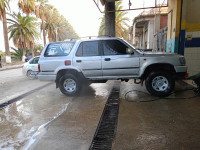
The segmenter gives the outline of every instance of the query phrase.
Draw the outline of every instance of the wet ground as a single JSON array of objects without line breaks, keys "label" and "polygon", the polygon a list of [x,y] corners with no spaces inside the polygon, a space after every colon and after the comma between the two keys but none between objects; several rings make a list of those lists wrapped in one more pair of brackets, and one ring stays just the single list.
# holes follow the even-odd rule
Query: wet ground
[{"label": "wet ground", "polygon": [[121,86],[121,101],[119,114],[117,131],[115,143],[112,149],[119,150],[147,150],[151,149],[156,150],[196,150],[200,149],[200,97],[194,97],[194,92],[186,89],[191,89],[191,86],[184,84],[182,85],[176,84],[176,89],[175,94],[173,94],[166,99],[161,99],[151,96],[147,93],[146,95],[146,90],[139,85],[135,85],[132,81],[128,83],[123,83]]},{"label": "wet ground", "polygon": [[[22,96],[18,101],[11,104],[0,110],[0,149],[36,149],[42,150],[46,149],[73,150],[85,150],[89,149],[103,111],[104,107],[113,85],[114,81],[110,81],[106,83],[91,84],[89,87],[85,86],[79,97],[66,97],[56,88],[54,83],[44,82],[36,80],[29,80],[21,75],[19,70],[11,71],[0,73],[0,94],[0,104],[35,89],[35,91],[27,95]],[[120,100],[118,122],[116,134],[112,149],[121,150],[153,149],[157,150],[164,149],[176,150],[181,149],[187,150],[200,149],[200,101],[200,97],[194,97],[193,91],[185,89],[192,89],[186,84],[180,85],[176,83],[176,92],[166,99],[160,99],[149,95],[144,87],[134,84],[132,80],[127,83],[122,82],[120,86]],[[15,80],[9,77],[10,73],[17,73]],[[46,87],[39,89],[38,88],[47,84]]]}]

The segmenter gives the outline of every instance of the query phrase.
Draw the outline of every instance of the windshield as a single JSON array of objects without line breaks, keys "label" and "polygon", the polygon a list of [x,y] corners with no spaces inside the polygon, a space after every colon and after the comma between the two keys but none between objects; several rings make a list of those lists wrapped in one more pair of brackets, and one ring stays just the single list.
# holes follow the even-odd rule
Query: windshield
[{"label": "windshield", "polygon": [[58,43],[53,43],[49,44],[45,52],[44,56],[47,57],[63,56],[65,56],[69,55],[69,54],[71,51],[75,43],[76,42],[60,42]]}]

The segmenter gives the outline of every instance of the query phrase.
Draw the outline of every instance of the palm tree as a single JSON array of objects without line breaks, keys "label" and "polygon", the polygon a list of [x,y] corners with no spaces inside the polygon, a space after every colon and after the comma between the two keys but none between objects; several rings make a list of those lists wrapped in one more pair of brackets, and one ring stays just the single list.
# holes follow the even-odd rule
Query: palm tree
[{"label": "palm tree", "polygon": [[58,41],[62,41],[66,39],[74,38],[78,38],[78,36],[71,25],[70,24],[64,17],[64,16],[61,15],[59,18],[56,27],[57,25],[57,39]]},{"label": "palm tree", "polygon": [[[129,25],[127,23],[129,20],[130,19],[124,16],[128,13],[127,12],[121,11],[116,11],[115,16],[115,25],[116,37],[121,37],[125,39],[129,38],[128,37],[128,31]],[[100,19],[102,19],[99,30],[99,35],[105,35],[105,15]],[[117,1],[115,7],[116,10],[120,10],[124,7],[121,5],[122,3],[121,1]]]},{"label": "palm tree", "polygon": [[14,13],[15,14],[10,15],[14,18],[12,19],[8,19],[9,23],[11,24],[8,28],[10,35],[9,39],[13,38],[13,42],[17,48],[22,48],[23,50],[23,55],[22,60],[24,63],[26,49],[31,49],[32,53],[33,54],[34,54],[33,51],[34,43],[35,39],[39,39],[39,34],[37,30],[37,28],[39,25],[36,21],[38,20],[34,17],[28,16],[22,16],[19,12],[18,14]]},{"label": "palm tree", "polygon": [[48,14],[48,5],[47,4],[48,0],[38,0],[39,5],[37,5],[35,11],[36,17],[40,18],[42,22],[42,27],[43,35],[44,47],[46,44],[46,38],[45,27],[45,23],[46,17]]},{"label": "palm tree", "polygon": [[6,8],[9,9],[9,0],[0,0],[0,21],[2,18],[3,22],[4,38],[5,45],[6,59],[6,63],[11,63],[10,51],[9,48],[8,33],[7,28],[6,13]]},{"label": "palm tree", "polygon": [[30,14],[35,12],[35,8],[36,4],[35,5],[35,0],[19,0],[18,3],[19,6],[23,13],[28,14],[26,15],[30,15]]},{"label": "palm tree", "polygon": [[60,16],[60,15],[57,9],[52,6],[53,5],[49,5],[47,6],[48,8],[48,12],[47,17],[45,23],[45,30],[47,31],[48,35],[49,42],[56,41],[56,30],[58,29],[56,29],[58,21],[58,19]]}]

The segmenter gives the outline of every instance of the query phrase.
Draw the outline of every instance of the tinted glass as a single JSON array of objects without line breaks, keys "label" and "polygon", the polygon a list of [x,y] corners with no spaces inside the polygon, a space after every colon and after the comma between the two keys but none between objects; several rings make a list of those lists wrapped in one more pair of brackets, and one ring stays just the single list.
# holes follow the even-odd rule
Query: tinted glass
[{"label": "tinted glass", "polygon": [[122,55],[127,54],[126,51],[127,47],[128,48],[125,44],[118,40],[105,40],[107,41],[103,41],[104,56],[105,55]]},{"label": "tinted glass", "polygon": [[34,64],[38,64],[39,58],[40,57],[37,57],[33,59],[31,63]]},{"label": "tinted glass", "polygon": [[99,55],[98,48],[98,41],[92,41],[90,42],[83,42],[83,56],[98,56]]},{"label": "tinted glass", "polygon": [[76,53],[76,56],[83,56],[83,45],[82,42],[79,46],[79,47]]},{"label": "tinted glass", "polygon": [[73,47],[75,43],[76,42],[64,42],[62,43],[53,43],[48,46],[46,51],[44,55],[44,56],[48,57],[63,56],[67,56],[69,54]]}]

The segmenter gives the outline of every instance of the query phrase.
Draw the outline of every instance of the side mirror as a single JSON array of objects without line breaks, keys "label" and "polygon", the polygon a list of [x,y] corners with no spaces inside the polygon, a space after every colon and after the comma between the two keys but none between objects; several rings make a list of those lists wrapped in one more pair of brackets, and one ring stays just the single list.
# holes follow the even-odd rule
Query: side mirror
[{"label": "side mirror", "polygon": [[127,54],[129,54],[133,55],[134,54],[134,50],[129,48],[127,48],[126,51]]}]

